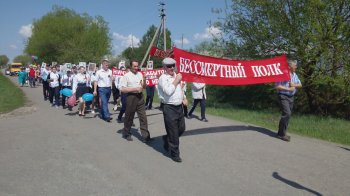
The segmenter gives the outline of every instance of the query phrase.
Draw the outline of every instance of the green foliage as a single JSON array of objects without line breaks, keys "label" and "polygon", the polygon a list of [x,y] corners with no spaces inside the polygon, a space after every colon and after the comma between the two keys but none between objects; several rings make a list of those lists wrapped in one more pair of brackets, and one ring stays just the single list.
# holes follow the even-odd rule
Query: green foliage
[{"label": "green foliage", "polygon": [[[139,47],[131,48],[132,47],[127,48],[122,52],[122,56],[127,59],[131,60],[133,59],[138,61],[141,63],[142,60],[152,40],[152,39],[156,32],[157,28],[155,25],[151,25],[140,41],[140,43]],[[164,41],[163,35],[162,35],[158,37],[160,38],[155,40],[156,43],[154,43],[158,48],[163,49],[164,45],[163,39]],[[171,37],[171,33],[167,28],[166,32],[166,36],[167,42],[166,40],[167,49],[170,49],[171,45],[171,40],[170,35]],[[157,58],[152,57],[149,59],[154,61],[154,68],[158,68],[162,66],[161,64],[161,60]]]},{"label": "green foliage", "polygon": [[18,63],[22,63],[23,67],[24,66],[31,64],[32,60],[31,56],[24,54],[23,55],[19,55],[14,58],[13,61],[13,62]]},{"label": "green foliage", "polygon": [[111,39],[109,36],[109,29],[107,24],[101,16],[94,17],[94,18],[86,14],[80,15],[74,11],[66,8],[54,7],[53,10],[38,20],[34,21],[33,26],[33,34],[29,39],[25,49],[28,54],[33,54],[39,57],[41,61],[50,62],[55,61],[60,63],[71,62],[99,62],[103,56],[110,53],[111,45]]},{"label": "green foliage", "polygon": [[[299,63],[298,74],[303,84],[303,88],[299,92],[296,109],[301,112],[311,112],[326,115],[332,115],[344,118],[350,119],[349,113],[350,97],[349,85],[350,61],[350,0],[321,0],[317,1],[299,0],[274,1],[256,0],[232,0],[231,5],[224,11],[225,15],[223,19],[215,23],[225,34],[220,41],[224,51],[229,51],[223,55],[227,57],[245,59],[259,59],[282,54],[286,54],[291,58],[297,59]],[[243,87],[237,92],[237,87],[225,92],[229,94],[235,93],[240,96],[246,94],[245,90],[254,91],[256,95],[261,94],[267,97],[251,104],[250,95],[242,96],[247,99],[246,105],[264,105],[267,98],[271,100],[272,91],[267,88],[261,87]]]},{"label": "green foliage", "polygon": [[3,113],[9,112],[17,108],[24,106],[25,101],[25,97],[23,91],[17,87],[6,77],[0,72],[0,104],[0,114]]},{"label": "green foliage", "polygon": [[5,55],[0,55],[0,66],[6,66],[8,64],[9,60],[9,58]]}]

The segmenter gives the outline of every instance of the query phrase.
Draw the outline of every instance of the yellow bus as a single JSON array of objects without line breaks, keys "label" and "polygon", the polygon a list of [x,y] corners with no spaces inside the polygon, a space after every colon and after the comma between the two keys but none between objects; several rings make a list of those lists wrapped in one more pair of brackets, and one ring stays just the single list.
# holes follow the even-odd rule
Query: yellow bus
[{"label": "yellow bus", "polygon": [[14,63],[10,64],[10,73],[11,77],[13,75],[17,75],[18,73],[19,72],[20,72],[22,67],[23,67],[22,63]]}]

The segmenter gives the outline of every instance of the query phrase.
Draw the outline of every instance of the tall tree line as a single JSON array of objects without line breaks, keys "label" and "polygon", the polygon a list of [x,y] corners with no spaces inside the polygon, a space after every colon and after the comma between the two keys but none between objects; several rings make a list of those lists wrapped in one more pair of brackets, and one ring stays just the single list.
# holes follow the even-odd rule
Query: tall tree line
[{"label": "tall tree line", "polygon": [[[350,119],[350,17],[350,0],[286,0],[282,1],[266,0],[233,0],[227,3],[227,10],[215,10],[224,16],[214,24],[223,31],[224,36],[215,42],[222,47],[222,56],[233,58],[248,59],[256,59],[285,54],[290,58],[298,60],[299,67],[297,72],[303,83],[303,88],[297,97],[296,109],[301,112],[305,112],[336,116]],[[239,87],[230,87],[228,92],[226,87],[216,87],[212,89],[214,95],[220,102],[230,102],[256,108],[272,107],[275,103],[273,84]]]}]

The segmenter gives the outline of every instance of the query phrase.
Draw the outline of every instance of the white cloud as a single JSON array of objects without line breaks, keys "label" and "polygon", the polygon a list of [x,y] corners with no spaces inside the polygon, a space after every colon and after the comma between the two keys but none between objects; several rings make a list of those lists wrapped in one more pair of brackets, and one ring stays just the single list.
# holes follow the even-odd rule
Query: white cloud
[{"label": "white cloud", "polygon": [[13,44],[11,44],[10,47],[12,49],[17,49],[18,48],[17,45]]},{"label": "white cloud", "polygon": [[187,38],[183,38],[183,40],[179,39],[174,41],[175,44],[181,45],[183,41],[184,46],[185,45],[186,45],[190,43],[190,42]]},{"label": "white cloud", "polygon": [[25,25],[20,28],[19,33],[20,34],[24,37],[27,38],[31,37],[32,33],[32,28],[33,28],[32,24],[27,24],[29,25]]},{"label": "white cloud", "polygon": [[140,39],[135,36],[131,34],[130,34],[126,36],[122,35],[118,33],[114,32],[113,35],[114,38],[118,43],[119,41],[118,48],[120,47],[124,48],[131,47],[138,47],[140,43]]},{"label": "white cloud", "polygon": [[211,39],[215,37],[221,37],[221,30],[219,28],[211,26],[211,27],[206,28],[203,33],[197,33],[194,35],[194,39],[197,40],[207,40]]}]

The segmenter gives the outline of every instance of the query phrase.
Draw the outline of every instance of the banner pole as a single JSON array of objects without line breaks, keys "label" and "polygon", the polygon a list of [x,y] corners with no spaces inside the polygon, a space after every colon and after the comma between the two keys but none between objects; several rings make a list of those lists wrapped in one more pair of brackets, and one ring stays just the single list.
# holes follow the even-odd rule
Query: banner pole
[{"label": "banner pole", "polygon": [[157,37],[158,32],[159,34],[159,29],[161,28],[162,24],[162,22],[159,27],[157,29],[155,35],[154,35],[152,40],[146,52],[146,54],[145,54],[143,59],[140,65],[140,67],[141,69],[150,51],[151,47],[152,47],[156,37]]}]

